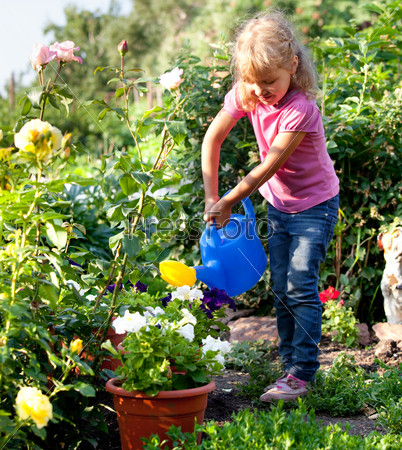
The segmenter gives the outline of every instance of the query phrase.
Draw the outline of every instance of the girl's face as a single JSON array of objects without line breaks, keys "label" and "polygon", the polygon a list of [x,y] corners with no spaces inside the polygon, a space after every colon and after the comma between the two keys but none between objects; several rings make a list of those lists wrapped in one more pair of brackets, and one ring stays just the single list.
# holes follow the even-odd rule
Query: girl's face
[{"label": "girl's face", "polygon": [[267,75],[262,79],[254,79],[246,82],[246,86],[251,96],[255,97],[262,104],[270,106],[275,105],[285,96],[289,89],[292,75],[296,72],[297,64],[297,56],[289,69],[281,68]]}]

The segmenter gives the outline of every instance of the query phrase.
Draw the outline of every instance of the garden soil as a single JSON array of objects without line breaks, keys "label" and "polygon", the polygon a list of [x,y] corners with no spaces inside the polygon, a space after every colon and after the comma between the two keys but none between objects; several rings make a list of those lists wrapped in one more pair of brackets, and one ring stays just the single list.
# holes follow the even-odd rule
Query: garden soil
[{"label": "garden soil", "polygon": [[[246,398],[240,395],[241,390],[240,386],[248,383],[248,374],[234,370],[225,370],[222,375],[214,377],[216,384],[216,389],[209,394],[207,410],[205,416],[205,421],[215,421],[219,426],[231,420],[232,414],[247,408],[252,409],[266,410],[270,408],[269,404],[263,404],[257,400]],[[369,346],[356,349],[346,349],[342,345],[332,342],[328,336],[324,336],[320,346],[320,355],[321,369],[326,369],[330,367],[334,359],[342,352],[353,355],[357,364],[369,372],[380,371],[376,361],[375,347],[378,341],[373,335]],[[364,436],[375,430],[383,434],[387,433],[376,420],[374,410],[367,408],[359,415],[347,417],[333,417],[328,415],[316,414],[316,420],[324,426],[333,424],[340,424],[344,430],[346,425],[350,424],[349,434]],[[109,429],[109,434],[99,433],[96,437],[99,443],[98,449],[105,450],[120,450],[120,442],[116,414],[113,410],[113,402],[111,396],[106,392],[101,392],[98,399],[103,405],[105,420]],[[389,343],[390,351],[385,351],[380,358],[388,365],[398,365],[402,363],[402,349],[392,350],[392,342]],[[273,360],[278,359],[277,351],[273,349],[272,356]],[[87,447],[81,446],[82,450]]]}]

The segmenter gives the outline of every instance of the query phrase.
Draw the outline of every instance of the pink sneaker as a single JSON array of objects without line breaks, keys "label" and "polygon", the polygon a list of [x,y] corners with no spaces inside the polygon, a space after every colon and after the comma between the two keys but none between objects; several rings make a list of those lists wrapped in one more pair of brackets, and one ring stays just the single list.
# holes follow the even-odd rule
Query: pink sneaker
[{"label": "pink sneaker", "polygon": [[295,400],[299,397],[307,395],[308,391],[306,384],[307,382],[299,379],[288,373],[287,377],[279,381],[273,388],[269,390],[260,397],[260,400],[264,402],[269,402],[273,401],[278,400],[290,401]]},{"label": "pink sneaker", "polygon": [[264,393],[275,387],[276,387],[277,384],[285,379],[289,375],[288,372],[285,371],[273,384],[271,384],[264,388]]}]

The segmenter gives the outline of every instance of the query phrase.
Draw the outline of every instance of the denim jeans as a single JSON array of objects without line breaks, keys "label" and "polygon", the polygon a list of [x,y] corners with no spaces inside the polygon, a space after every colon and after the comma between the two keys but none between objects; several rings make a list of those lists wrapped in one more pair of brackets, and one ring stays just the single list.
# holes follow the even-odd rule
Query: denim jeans
[{"label": "denim jeans", "polygon": [[268,240],[273,297],[276,309],[278,333],[280,338],[279,349],[283,369],[300,379],[307,381],[312,381],[319,366],[318,357],[318,345],[321,339],[322,307],[318,291],[319,268],[326,256],[327,247],[332,237],[337,218],[339,205],[339,195],[336,196],[307,210],[295,214],[284,213],[269,205],[268,210],[269,224],[272,228],[272,235]]}]

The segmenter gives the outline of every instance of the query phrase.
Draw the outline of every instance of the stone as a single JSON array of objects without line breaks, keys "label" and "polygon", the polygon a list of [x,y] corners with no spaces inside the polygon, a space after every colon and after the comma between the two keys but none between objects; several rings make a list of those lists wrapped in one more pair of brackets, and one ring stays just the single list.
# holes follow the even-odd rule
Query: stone
[{"label": "stone", "polygon": [[359,330],[359,334],[358,341],[359,344],[365,347],[369,345],[370,343],[370,335],[368,327],[366,323],[360,323],[356,325]]},{"label": "stone", "polygon": [[376,346],[374,350],[375,356],[381,360],[386,361],[392,358],[393,354],[397,352],[398,350],[396,343],[394,340],[389,339],[387,340],[381,340]]},{"label": "stone", "polygon": [[379,323],[378,323],[373,326],[373,329],[377,337],[381,340],[393,340],[397,342],[402,340],[402,324]]},{"label": "stone", "polygon": [[262,339],[267,342],[273,342],[278,339],[278,335],[276,323],[276,318],[272,317],[259,317],[253,316],[251,317],[244,317],[231,321],[227,324],[230,329],[230,336],[229,341],[232,342],[236,341],[240,342],[245,341],[254,341]]},{"label": "stone", "polygon": [[254,314],[255,310],[256,309],[238,309],[234,311],[228,307],[225,312],[225,317],[219,319],[222,323],[227,324],[232,321],[233,321],[242,317],[248,317]]}]

